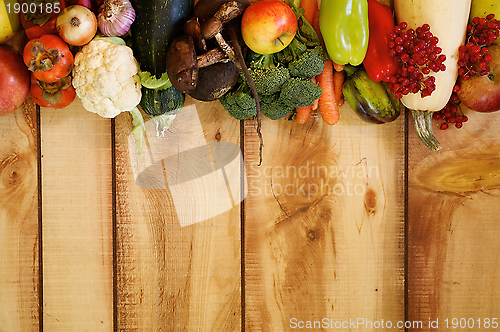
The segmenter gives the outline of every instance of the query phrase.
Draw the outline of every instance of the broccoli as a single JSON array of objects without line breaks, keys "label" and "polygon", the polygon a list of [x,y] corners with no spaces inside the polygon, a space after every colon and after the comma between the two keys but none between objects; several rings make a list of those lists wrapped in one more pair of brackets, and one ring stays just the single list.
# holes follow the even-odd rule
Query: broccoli
[{"label": "broccoli", "polygon": [[308,47],[304,41],[301,41],[302,37],[298,34],[296,35],[290,44],[278,55],[281,61],[285,63],[292,77],[298,77],[306,79],[310,79],[321,73],[328,58],[321,44],[316,45],[313,47]]},{"label": "broccoli", "polygon": [[320,45],[312,49],[306,50],[300,57],[289,63],[289,67],[288,68],[291,76],[296,77],[307,79],[313,78],[322,72],[326,61],[327,61],[327,57],[322,46]]},{"label": "broccoli", "polygon": [[300,107],[311,105],[315,102],[314,101],[320,97],[322,92],[321,88],[317,84],[312,81],[308,79],[304,79],[295,77],[292,77],[285,82],[282,86],[278,100],[280,102],[284,104],[287,108],[294,109]]},{"label": "broccoli", "polygon": [[260,55],[253,53],[249,68],[249,71],[256,88],[257,94],[264,96],[273,94],[279,91],[282,85],[290,76],[288,69],[281,64],[275,61],[275,54]]},{"label": "broccoli", "polygon": [[280,62],[289,69],[290,75],[292,77],[298,77],[306,79],[310,79],[321,73],[328,58],[328,56],[324,49],[316,32],[309,22],[303,17],[294,4],[291,4],[292,9],[295,11],[299,18],[299,27],[291,43],[283,50],[276,55]]},{"label": "broccoli", "polygon": [[282,118],[289,114],[293,109],[285,104],[278,99],[280,94],[278,91],[277,93],[260,98],[261,111],[263,115],[273,120],[277,120]]},{"label": "broccoli", "polygon": [[247,82],[239,79],[236,90],[230,91],[225,94],[221,97],[219,99],[222,105],[228,112],[231,116],[239,120],[243,120],[256,115],[256,103],[249,86]]}]

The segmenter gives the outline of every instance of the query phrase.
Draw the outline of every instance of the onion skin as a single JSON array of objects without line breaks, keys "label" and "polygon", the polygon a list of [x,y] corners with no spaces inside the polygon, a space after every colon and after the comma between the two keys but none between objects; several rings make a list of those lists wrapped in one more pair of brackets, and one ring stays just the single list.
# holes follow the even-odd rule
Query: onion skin
[{"label": "onion skin", "polygon": [[97,16],[98,27],[102,34],[109,36],[124,36],[129,30],[136,17],[135,11],[129,0],[106,0],[99,8],[99,12]]},{"label": "onion skin", "polygon": [[95,14],[89,9],[81,5],[73,5],[64,9],[58,17],[56,24],[57,31],[61,38],[67,43],[74,46],[82,46],[90,42],[94,37],[97,31],[97,20]]}]

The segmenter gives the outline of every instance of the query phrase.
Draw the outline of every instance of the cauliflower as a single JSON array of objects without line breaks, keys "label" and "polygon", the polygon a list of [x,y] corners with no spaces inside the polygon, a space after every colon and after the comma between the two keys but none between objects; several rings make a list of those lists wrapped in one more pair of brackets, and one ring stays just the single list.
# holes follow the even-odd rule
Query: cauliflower
[{"label": "cauliflower", "polygon": [[103,40],[93,40],[78,52],[75,57],[73,72],[73,85],[79,98],[80,98],[85,109],[106,118],[113,118],[122,112],[131,111],[138,105],[141,99],[141,84],[138,76],[139,66],[133,55],[131,48],[123,44],[119,45]]}]

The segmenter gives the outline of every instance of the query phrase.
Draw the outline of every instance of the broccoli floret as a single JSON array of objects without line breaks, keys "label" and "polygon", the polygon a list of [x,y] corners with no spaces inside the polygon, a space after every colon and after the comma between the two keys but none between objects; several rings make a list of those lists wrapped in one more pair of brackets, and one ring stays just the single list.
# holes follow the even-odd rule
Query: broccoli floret
[{"label": "broccoli floret", "polygon": [[283,118],[293,110],[293,108],[289,107],[279,100],[279,92],[272,95],[264,96],[260,98],[261,111],[263,115],[273,120],[277,120]]},{"label": "broccoli floret", "polygon": [[322,46],[319,44],[313,47],[307,47],[306,43],[300,40],[304,39],[297,34],[292,41],[281,53],[280,60],[285,63],[292,77],[298,77],[306,79],[312,78],[321,73],[328,58]]},{"label": "broccoli floret", "polygon": [[250,63],[249,70],[251,76],[258,94],[264,96],[273,94],[279,91],[282,85],[290,76],[288,69],[275,61],[275,54],[261,55],[253,54],[253,59]]},{"label": "broccoli floret", "polygon": [[327,57],[322,46],[319,45],[302,53],[300,57],[289,63],[289,67],[288,68],[291,76],[296,77],[307,79],[313,78],[322,72],[324,67],[327,60]]},{"label": "broccoli floret", "polygon": [[318,99],[321,95],[322,89],[318,86],[319,85],[308,79],[304,79],[295,77],[292,77],[283,84],[280,93],[278,100],[283,103],[287,107],[293,109],[305,106],[312,105],[316,99]]},{"label": "broccoli floret", "polygon": [[256,103],[250,90],[250,88],[247,82],[240,80],[237,84],[236,90],[228,92],[218,99],[222,105],[228,112],[231,116],[239,120],[243,120],[256,115]]},{"label": "broccoli floret", "polygon": [[[316,32],[309,22],[301,15],[299,18],[299,27],[291,43],[283,50],[276,55],[280,62],[289,69],[291,77],[298,77],[308,79],[312,78],[321,73],[328,58],[328,56],[322,45]],[[292,5],[292,9],[298,13],[296,7]]]}]

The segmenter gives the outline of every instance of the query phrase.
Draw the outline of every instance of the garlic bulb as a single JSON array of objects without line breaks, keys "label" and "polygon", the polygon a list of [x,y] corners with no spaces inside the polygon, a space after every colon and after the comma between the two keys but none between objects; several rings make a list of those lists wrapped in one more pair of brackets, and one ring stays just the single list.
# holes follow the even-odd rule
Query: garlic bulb
[{"label": "garlic bulb", "polygon": [[106,36],[123,36],[128,32],[135,19],[135,11],[130,1],[126,0],[106,0],[99,8],[99,12],[97,18],[99,30]]}]

